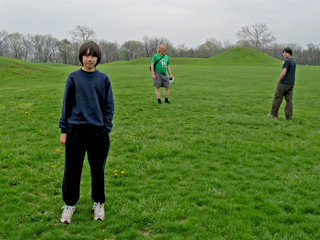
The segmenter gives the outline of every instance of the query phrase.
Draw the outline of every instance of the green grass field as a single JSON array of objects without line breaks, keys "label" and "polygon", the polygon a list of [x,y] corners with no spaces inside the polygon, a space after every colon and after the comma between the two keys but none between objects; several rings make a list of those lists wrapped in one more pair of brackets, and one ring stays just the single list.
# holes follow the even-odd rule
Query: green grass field
[{"label": "green grass field", "polygon": [[[298,66],[294,94],[294,122],[286,122],[282,104],[278,120],[267,118],[282,65],[281,61],[252,50],[239,48],[208,59],[171,59],[171,68],[175,79],[170,88],[170,104],[157,105],[149,67],[150,58],[99,65],[98,69],[110,75],[113,88],[116,108],[109,155],[106,168],[106,219],[101,222],[93,221],[90,176],[88,162],[84,164],[81,186],[81,196],[70,226],[59,222],[63,204],[61,188],[64,165],[64,148],[59,144],[60,131],[58,121],[60,117],[65,80],[69,73],[79,68],[60,64],[36,64],[0,57],[0,207],[0,239],[156,239],[160,240],[253,239],[320,239],[320,144],[319,115],[320,67]],[[118,177],[113,173],[118,170]]]}]

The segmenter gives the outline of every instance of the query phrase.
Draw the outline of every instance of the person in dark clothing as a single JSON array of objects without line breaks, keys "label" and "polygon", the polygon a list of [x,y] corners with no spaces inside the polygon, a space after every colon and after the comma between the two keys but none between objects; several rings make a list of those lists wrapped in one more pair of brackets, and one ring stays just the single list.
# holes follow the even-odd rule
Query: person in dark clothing
[{"label": "person in dark clothing", "polygon": [[285,48],[283,51],[283,56],[286,58],[283,64],[282,71],[278,80],[277,88],[276,89],[273,100],[272,105],[271,113],[266,116],[273,118],[278,118],[278,111],[282,102],[284,96],[286,101],[285,110],[285,115],[286,119],[292,121],[293,119],[293,100],[292,102],[293,94],[293,89],[295,84],[295,80],[296,64],[292,56],[292,50],[289,48]]},{"label": "person in dark clothing", "polygon": [[82,64],[82,68],[70,74],[66,81],[61,117],[59,121],[59,126],[61,130],[60,142],[66,148],[65,153],[65,164],[62,191],[64,201],[66,205],[61,208],[64,208],[60,221],[69,224],[75,210],[75,206],[79,199],[80,193],[80,184],[82,169],[85,155],[87,152],[91,173],[92,197],[94,204],[92,209],[94,212],[94,220],[103,220],[105,215],[104,206],[105,199],[104,178],[105,165],[109,150],[110,144],[109,134],[113,126],[112,121],[114,113],[114,104],[112,88],[108,75],[97,70],[96,67],[100,62],[101,56],[101,51],[99,47],[96,43],[90,41],[83,44],[79,50],[79,59]]}]

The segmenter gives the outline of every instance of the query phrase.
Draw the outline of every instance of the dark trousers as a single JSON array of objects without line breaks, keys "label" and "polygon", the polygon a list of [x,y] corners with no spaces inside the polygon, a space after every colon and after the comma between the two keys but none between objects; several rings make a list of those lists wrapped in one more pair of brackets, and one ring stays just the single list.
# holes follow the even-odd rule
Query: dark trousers
[{"label": "dark trousers", "polygon": [[293,113],[293,100],[292,102],[293,94],[293,86],[282,84],[278,83],[274,96],[273,102],[272,103],[272,107],[271,114],[276,117],[278,117],[278,111],[282,102],[283,98],[284,97],[286,101],[285,107],[284,107],[286,119],[292,119]]},{"label": "dark trousers", "polygon": [[110,144],[110,140],[108,132],[103,128],[74,128],[72,129],[68,129],[66,142],[65,161],[63,184],[62,188],[63,200],[65,201],[66,205],[73,206],[78,202],[80,194],[80,183],[84,159],[86,151],[91,171],[92,198],[94,202],[105,203],[104,174],[105,165],[109,150]]}]

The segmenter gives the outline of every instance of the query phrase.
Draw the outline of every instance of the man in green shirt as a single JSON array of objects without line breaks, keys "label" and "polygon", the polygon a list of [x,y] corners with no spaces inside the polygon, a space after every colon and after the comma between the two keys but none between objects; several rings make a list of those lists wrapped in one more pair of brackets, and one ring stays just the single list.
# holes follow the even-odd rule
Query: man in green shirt
[{"label": "man in green shirt", "polygon": [[153,83],[153,86],[156,87],[156,96],[158,100],[158,103],[161,104],[160,92],[160,88],[163,87],[165,88],[164,92],[165,98],[165,103],[170,103],[168,99],[169,95],[169,89],[170,81],[169,83],[168,73],[170,77],[170,79],[173,79],[169,63],[170,63],[169,58],[166,54],[166,49],[165,45],[160,45],[157,51],[158,53],[153,56],[151,63],[151,67]]}]

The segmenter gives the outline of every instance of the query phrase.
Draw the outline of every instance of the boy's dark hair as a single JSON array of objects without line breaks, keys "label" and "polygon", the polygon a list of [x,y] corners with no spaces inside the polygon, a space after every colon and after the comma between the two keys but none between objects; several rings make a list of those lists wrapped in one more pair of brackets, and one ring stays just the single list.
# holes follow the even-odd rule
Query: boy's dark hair
[{"label": "boy's dark hair", "polygon": [[83,66],[83,64],[82,60],[83,56],[87,55],[88,49],[90,52],[89,56],[90,55],[97,57],[97,62],[95,66],[96,66],[100,63],[101,57],[101,50],[100,48],[95,42],[91,41],[87,41],[80,47],[79,52],[79,59],[82,64]]},{"label": "boy's dark hair", "polygon": [[284,49],[283,48],[283,52],[289,53],[291,57],[292,55],[292,49],[288,47]]}]

